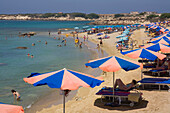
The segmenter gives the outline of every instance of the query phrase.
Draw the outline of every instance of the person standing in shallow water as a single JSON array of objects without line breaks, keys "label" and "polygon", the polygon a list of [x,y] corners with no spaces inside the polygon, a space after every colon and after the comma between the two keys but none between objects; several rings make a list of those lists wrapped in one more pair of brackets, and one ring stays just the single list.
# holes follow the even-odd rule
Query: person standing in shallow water
[{"label": "person standing in shallow water", "polygon": [[64,41],[65,44],[63,45],[66,46],[66,38]]},{"label": "person standing in shallow water", "polygon": [[17,101],[19,101],[21,97],[19,93],[16,91],[12,89],[11,91],[14,97],[14,102],[16,98]]},{"label": "person standing in shallow water", "polygon": [[80,42],[79,47],[80,48],[82,48],[82,42]]}]

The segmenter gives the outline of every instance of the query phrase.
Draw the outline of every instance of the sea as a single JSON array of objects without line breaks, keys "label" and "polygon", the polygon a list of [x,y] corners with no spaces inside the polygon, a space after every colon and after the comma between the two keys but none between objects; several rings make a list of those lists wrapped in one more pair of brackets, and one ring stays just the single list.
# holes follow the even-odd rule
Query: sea
[{"label": "sea", "polygon": [[[57,35],[57,31],[62,28],[72,28],[77,27],[81,28],[86,25],[91,21],[27,21],[5,20],[0,20],[0,102],[17,105],[23,106],[24,109],[29,108],[35,103],[39,101],[42,97],[46,97],[50,94],[56,90],[56,95],[58,96],[58,100],[56,97],[56,102],[59,103],[61,94],[60,96],[59,90],[49,88],[48,86],[42,86],[34,87],[34,86],[24,82],[23,79],[28,76],[33,72],[42,73],[54,71],[65,68],[73,70],[82,72],[96,76],[100,75],[101,71],[97,69],[86,68],[85,65],[89,60],[101,57],[107,54],[100,51],[100,52],[96,49],[96,45],[88,41],[84,45],[83,43],[83,48],[80,49],[79,47],[75,46],[73,37],[66,37],[67,43],[65,47],[61,41],[64,36]],[[19,92],[21,96],[21,101],[14,101],[14,98],[11,92],[12,88],[13,89]],[[36,32],[36,35],[29,37],[19,37],[19,33],[27,33],[30,32]],[[19,49],[16,47],[27,47],[27,49]],[[35,56],[32,58],[27,54]],[[33,42],[36,46],[31,46]],[[61,40],[58,40],[58,37],[61,37]],[[62,47],[58,47],[57,45],[62,45]],[[70,31],[61,31],[64,32],[72,32]],[[44,43],[47,41],[47,44]],[[49,36],[49,32],[51,33]],[[56,37],[56,39],[53,38]]]}]

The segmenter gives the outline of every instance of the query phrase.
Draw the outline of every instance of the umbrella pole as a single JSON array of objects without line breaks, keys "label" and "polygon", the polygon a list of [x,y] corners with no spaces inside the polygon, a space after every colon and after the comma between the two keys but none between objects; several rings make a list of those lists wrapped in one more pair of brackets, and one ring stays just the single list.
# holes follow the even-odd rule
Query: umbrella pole
[{"label": "umbrella pole", "polygon": [[65,91],[63,89],[64,94],[63,92],[63,113],[65,113]]},{"label": "umbrella pole", "polygon": [[113,71],[113,103],[114,101],[114,77],[115,73]]},{"label": "umbrella pole", "polygon": [[[143,67],[141,70],[141,81],[143,78]],[[143,57],[142,59],[142,65],[143,63]]]}]

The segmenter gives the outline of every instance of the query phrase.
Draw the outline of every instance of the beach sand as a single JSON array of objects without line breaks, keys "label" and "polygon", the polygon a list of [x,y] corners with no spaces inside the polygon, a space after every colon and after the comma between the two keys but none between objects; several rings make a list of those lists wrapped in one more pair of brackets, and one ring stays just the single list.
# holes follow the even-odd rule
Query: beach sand
[{"label": "beach sand", "polygon": [[[112,113],[110,112],[119,113],[123,112],[134,113],[168,113],[170,109],[170,96],[169,98],[170,93],[166,90],[167,91],[161,91],[155,90],[157,91],[140,90],[143,94],[143,99],[140,104],[135,107],[132,108],[128,106],[115,107],[111,107],[105,106],[104,105],[100,100],[100,96],[95,95],[96,92],[104,86],[113,86],[113,78],[112,73],[107,73],[107,75],[101,75],[104,79],[106,81],[99,86],[94,88],[79,88],[78,92],[74,98],[66,103],[66,113]],[[103,41],[103,45],[102,49],[108,53],[109,55],[113,55],[132,60],[137,61],[137,59],[131,59],[125,56],[121,55],[119,51],[115,48],[116,44],[115,43],[118,39],[114,38],[119,35],[120,35],[120,32],[115,33],[109,34],[110,38],[108,39],[104,39]],[[124,83],[129,83],[133,79],[140,80],[141,78],[141,71],[142,70],[138,69],[133,71],[125,72],[124,70],[120,70],[115,73],[116,78],[118,78],[122,79]],[[145,33],[144,34],[144,29],[140,29],[133,32],[133,35],[130,37],[138,41],[138,45],[142,45],[143,43],[143,38],[145,41],[145,43],[148,38],[149,39]],[[59,104],[61,105],[54,105],[48,108],[44,108],[43,110],[36,112],[39,113],[62,113],[63,111],[63,104]],[[100,42],[97,38],[96,34],[94,35],[89,35],[89,40],[97,44]],[[82,33],[78,35],[82,37],[83,37],[85,33]]]}]

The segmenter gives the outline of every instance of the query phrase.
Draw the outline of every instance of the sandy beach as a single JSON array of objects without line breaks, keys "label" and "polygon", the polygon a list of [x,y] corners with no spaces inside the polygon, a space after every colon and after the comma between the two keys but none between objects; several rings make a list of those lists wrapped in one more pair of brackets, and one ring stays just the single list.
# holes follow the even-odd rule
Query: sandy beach
[{"label": "sandy beach", "polygon": [[[95,95],[95,93],[103,87],[106,86],[112,86],[113,84],[113,78],[112,73],[107,73],[107,75],[101,75],[103,78],[105,82],[103,83],[99,86],[92,89],[93,88],[79,88],[78,92],[74,98],[66,103],[66,113],[112,113],[110,112],[118,113],[122,112],[131,113],[165,113],[169,112],[170,108],[167,106],[170,106],[170,101],[169,94],[170,94],[167,90],[165,91],[161,91],[155,90],[157,91],[140,90],[143,94],[143,99],[141,103],[135,107],[132,108],[128,106],[112,107],[104,106],[104,105],[100,100],[100,96]],[[103,41],[103,45],[102,49],[108,53],[108,55],[113,55],[132,60],[136,61],[139,59],[131,59],[125,56],[121,55],[121,54],[116,48],[116,43],[115,43],[118,39],[114,38],[119,35],[120,35],[120,31],[115,33],[109,34],[110,38],[108,39],[104,39]],[[142,70],[138,69],[133,71],[125,72],[124,70],[120,70],[115,74],[117,79],[118,78],[122,79],[124,83],[130,83],[132,79],[136,79],[137,81],[141,79],[141,71]],[[138,41],[138,45],[144,44],[142,40],[147,40],[150,38],[144,33],[144,29],[140,29],[135,31],[134,31],[131,37],[132,38]],[[54,105],[48,108],[44,108],[43,110],[39,111],[36,112],[39,113],[62,113],[63,105],[61,104],[59,105]],[[99,42],[98,38],[95,33],[94,35],[89,35],[89,40],[96,44],[100,43]],[[78,35],[82,38],[84,36],[84,32]]]}]

